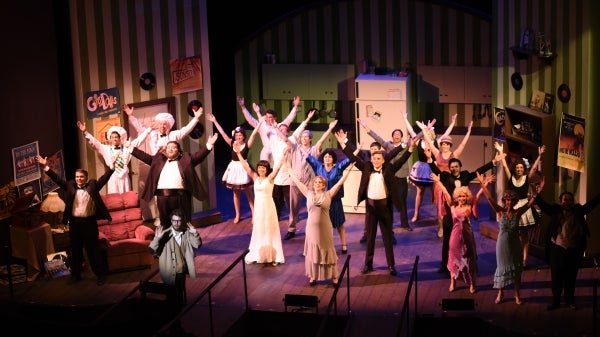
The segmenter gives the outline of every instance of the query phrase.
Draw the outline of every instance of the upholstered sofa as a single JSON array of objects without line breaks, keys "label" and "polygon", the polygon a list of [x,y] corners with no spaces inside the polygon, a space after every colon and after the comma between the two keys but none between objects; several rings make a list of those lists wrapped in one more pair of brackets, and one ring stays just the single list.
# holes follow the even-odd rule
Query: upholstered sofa
[{"label": "upholstered sofa", "polygon": [[102,198],[112,217],[112,221],[102,220],[98,220],[99,228],[99,237],[101,245],[105,250],[107,258],[109,272],[114,272],[146,268],[150,267],[153,263],[154,257],[149,253],[148,247],[154,235],[154,230],[144,224],[140,206],[138,193],[135,191],[130,191],[122,194],[116,193],[103,195]]}]

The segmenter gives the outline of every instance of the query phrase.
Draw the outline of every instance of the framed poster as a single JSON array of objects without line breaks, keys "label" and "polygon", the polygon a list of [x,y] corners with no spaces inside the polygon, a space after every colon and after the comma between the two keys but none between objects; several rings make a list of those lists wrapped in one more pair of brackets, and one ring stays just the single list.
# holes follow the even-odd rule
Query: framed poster
[{"label": "framed poster", "polygon": [[[57,173],[62,180],[66,180],[66,177],[64,165],[63,151],[59,149],[59,151],[52,155],[47,157],[47,164],[53,171]],[[57,190],[60,187],[55,183],[44,173],[41,178],[42,189],[43,191],[43,196],[46,196],[49,192]]]},{"label": "framed poster", "polygon": [[38,163],[36,157],[39,153],[38,141],[37,141],[21,146],[12,149],[14,176],[15,185],[18,186],[31,181],[38,180],[41,178],[41,171]]}]

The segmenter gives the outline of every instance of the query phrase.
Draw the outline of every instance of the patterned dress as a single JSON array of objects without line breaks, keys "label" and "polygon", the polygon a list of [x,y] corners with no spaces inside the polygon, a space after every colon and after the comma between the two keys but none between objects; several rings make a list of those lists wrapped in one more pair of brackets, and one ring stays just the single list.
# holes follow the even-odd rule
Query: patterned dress
[{"label": "patterned dress", "polygon": [[274,184],[267,178],[256,177],[254,181],[255,205],[253,216],[253,227],[249,247],[249,251],[245,258],[245,263],[284,263],[285,261],[282,245],[280,228],[274,201],[272,197],[272,193]]},{"label": "patterned dress", "polygon": [[496,261],[497,265],[494,278],[493,288],[500,289],[508,285],[512,284],[515,280],[520,279],[523,268],[522,262],[523,260],[523,253],[519,237],[519,218],[514,214],[510,219],[504,213],[499,221],[499,228],[498,237],[496,243]]},{"label": "patterned dress", "polygon": [[452,230],[450,236],[449,250],[447,267],[452,278],[457,279],[460,275],[467,285],[473,283],[471,278],[477,274],[477,257],[475,241],[470,221],[470,217],[472,212],[470,204],[464,207],[452,206],[451,209],[453,224]]},{"label": "patterned dress", "polygon": [[318,280],[332,279],[338,277],[338,267],[337,263],[338,259],[333,240],[333,230],[329,214],[329,210],[331,203],[331,199],[327,197],[323,192],[320,197],[316,197],[314,192],[310,191],[307,196],[307,201],[308,217],[306,223],[306,232],[304,248],[305,264],[306,275],[311,279]]},{"label": "patterned dress", "polygon": [[[230,144],[232,145],[231,154],[232,155],[231,160],[226,169],[222,177],[222,182],[230,189],[244,189],[248,188],[252,186],[252,180],[239,160],[237,153],[233,149],[233,145],[234,141]],[[245,143],[240,150],[243,158],[247,159],[249,151],[249,147]]]}]

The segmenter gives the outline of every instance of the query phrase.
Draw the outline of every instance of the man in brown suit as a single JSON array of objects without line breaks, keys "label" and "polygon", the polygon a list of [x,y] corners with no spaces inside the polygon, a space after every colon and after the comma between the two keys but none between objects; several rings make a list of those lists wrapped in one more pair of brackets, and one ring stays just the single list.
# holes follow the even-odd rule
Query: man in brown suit
[{"label": "man in brown suit", "polygon": [[132,149],[132,155],[151,167],[146,180],[146,184],[141,198],[150,203],[156,195],[156,199],[160,222],[164,229],[170,227],[171,222],[169,216],[173,210],[179,208],[183,210],[185,221],[191,221],[192,213],[192,195],[200,201],[205,199],[206,193],[196,173],[194,168],[204,160],[210,152],[218,137],[217,132],[208,139],[207,144],[194,153],[182,152],[181,145],[175,141],[169,141],[164,152],[160,152],[153,156],[137,148]]}]

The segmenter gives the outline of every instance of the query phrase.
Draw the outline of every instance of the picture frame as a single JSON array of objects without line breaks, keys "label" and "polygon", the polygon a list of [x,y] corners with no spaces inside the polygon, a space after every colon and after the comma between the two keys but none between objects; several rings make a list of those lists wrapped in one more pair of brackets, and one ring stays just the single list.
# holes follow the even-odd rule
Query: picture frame
[{"label": "picture frame", "polygon": [[542,109],[543,112],[548,114],[552,114],[553,112],[555,97],[553,94],[546,93]]},{"label": "picture frame", "polygon": [[522,49],[533,50],[534,48],[534,39],[535,41],[534,31],[529,27],[524,29],[522,35],[521,34],[520,48]]},{"label": "picture frame", "polygon": [[529,105],[529,108],[534,109],[532,110],[542,111],[544,106],[545,99],[547,94],[546,93],[539,90],[534,90],[531,97]]}]

